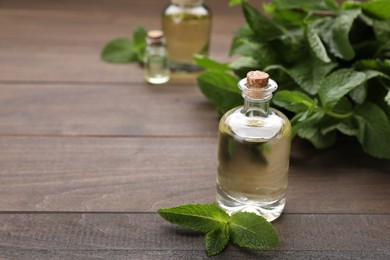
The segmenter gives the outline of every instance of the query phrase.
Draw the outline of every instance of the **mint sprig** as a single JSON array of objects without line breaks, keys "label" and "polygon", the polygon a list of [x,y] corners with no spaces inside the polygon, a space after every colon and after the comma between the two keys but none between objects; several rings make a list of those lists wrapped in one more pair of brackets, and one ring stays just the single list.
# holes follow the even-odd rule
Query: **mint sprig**
[{"label": "mint sprig", "polygon": [[166,220],[174,224],[197,231],[199,231],[206,234],[205,243],[207,254],[210,256],[218,254],[223,251],[229,241],[238,246],[246,248],[259,250],[273,248],[279,246],[279,240],[276,232],[270,223],[263,218],[253,213],[241,212],[233,214],[231,217],[227,214],[215,204],[189,204],[171,208],[163,208],[158,210],[158,214]]},{"label": "mint sprig", "polygon": [[363,150],[372,156],[383,159],[390,159],[389,144],[390,122],[390,0],[346,1],[324,0],[292,1],[288,0],[273,0],[263,6],[263,10],[259,10],[244,0],[230,0],[230,6],[240,5],[246,22],[233,36],[230,54],[240,56],[229,64],[221,64],[208,58],[197,57],[195,61],[206,70],[198,76],[199,88],[209,101],[214,104],[221,115],[242,102],[241,93],[235,92],[233,86],[251,70],[262,70],[268,72],[273,79],[278,82],[279,88],[273,99],[274,104],[288,113],[291,119],[294,134],[309,141],[317,148],[325,148],[334,144],[342,134],[356,139],[362,146]]},{"label": "mint sprig", "polygon": [[143,62],[144,51],[146,47],[146,40],[145,40],[147,33],[146,29],[140,26],[133,32],[133,37],[131,38],[126,37],[114,39],[107,43],[103,49],[101,53],[101,58],[108,62],[116,63],[120,63]]}]

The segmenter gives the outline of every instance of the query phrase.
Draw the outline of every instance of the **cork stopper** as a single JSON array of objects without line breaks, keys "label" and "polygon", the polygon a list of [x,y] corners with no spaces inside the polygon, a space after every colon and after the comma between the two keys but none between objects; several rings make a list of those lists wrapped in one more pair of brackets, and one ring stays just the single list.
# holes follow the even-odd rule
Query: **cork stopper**
[{"label": "cork stopper", "polygon": [[163,45],[165,44],[164,33],[160,30],[149,30],[147,34],[147,43],[148,45],[152,45],[156,46]]},{"label": "cork stopper", "polygon": [[152,31],[148,31],[147,36],[148,38],[153,39],[159,39],[163,37],[164,35],[164,33],[160,30],[150,30]]},{"label": "cork stopper", "polygon": [[272,92],[277,89],[277,84],[274,80],[270,79],[268,74],[261,71],[257,70],[255,71],[251,71],[247,73],[247,77],[240,80],[238,86],[243,92],[243,97],[247,99],[247,98],[257,100],[269,100],[272,96]]},{"label": "cork stopper", "polygon": [[269,74],[266,73],[258,70],[254,71],[251,71],[247,73],[247,87],[250,88],[265,88],[268,84],[269,78]]}]

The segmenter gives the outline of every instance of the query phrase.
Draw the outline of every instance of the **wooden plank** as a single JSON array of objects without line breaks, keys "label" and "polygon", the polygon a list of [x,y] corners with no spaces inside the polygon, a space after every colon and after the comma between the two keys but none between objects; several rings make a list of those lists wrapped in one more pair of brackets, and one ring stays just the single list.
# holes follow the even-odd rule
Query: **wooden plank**
[{"label": "wooden plank", "polygon": [[128,136],[132,135],[143,136],[215,136],[218,122],[218,116],[216,111],[204,98],[196,86],[192,85],[185,85],[181,87],[167,86],[151,86],[144,83],[139,84],[125,84],[113,86],[109,84],[73,85],[45,85],[28,85],[0,84],[0,134],[27,135],[35,134],[44,135],[119,135]]},{"label": "wooden plank", "polygon": [[[158,208],[190,203],[210,203],[215,201],[216,154],[217,138],[141,138],[19,137],[0,137],[0,211],[80,211],[155,212]],[[356,145],[345,143],[324,151],[316,151],[296,141],[293,146],[287,200],[286,213],[341,213],[390,214],[390,190],[388,190],[390,162],[372,159],[362,153]],[[348,158],[344,156],[347,150]]]},{"label": "wooden plank", "polygon": [[[113,38],[129,36],[138,25],[142,25],[149,29],[160,28],[160,13],[165,3],[161,1],[141,1],[136,5],[132,2],[126,1],[116,5],[103,1],[98,4],[89,5],[73,2],[58,6],[54,1],[26,1],[13,8],[13,1],[5,1],[0,12],[0,81],[28,81],[105,82],[142,82],[143,78],[137,65],[115,65],[106,63],[100,60],[100,51],[107,42]],[[229,60],[228,53],[233,33],[243,22],[239,8],[229,9],[226,4],[214,4],[212,8],[214,12],[211,48],[211,56],[221,60]],[[108,4],[112,8],[105,8]]]},{"label": "wooden plank", "polygon": [[[0,221],[2,225],[0,231],[0,252],[2,256],[23,257],[32,256],[41,258],[71,256],[82,257],[112,257],[145,258],[172,257],[176,259],[181,257],[192,258],[201,258],[206,257],[203,242],[203,235],[174,226],[166,222],[155,214],[0,214]],[[286,214],[274,224],[281,238],[281,246],[278,250],[264,251],[246,251],[231,245],[217,258],[236,257],[282,259],[294,259],[331,258],[340,259],[347,256],[351,259],[362,259],[367,256],[371,259],[386,259],[389,255],[390,233],[390,215],[324,215]]]},{"label": "wooden plank", "polygon": [[[56,250],[24,249],[7,247],[3,249],[0,248],[0,252],[5,259],[37,259],[41,260],[50,259],[103,259],[145,259],[149,260],[160,259],[165,259],[169,260],[174,259],[209,259],[203,250],[114,250],[106,250],[102,249],[96,250]],[[322,250],[294,251],[294,250],[254,252],[246,250],[238,251],[224,252],[212,258],[217,260],[234,259],[256,259],[279,260],[287,260],[296,259],[301,260],[324,259],[340,260],[351,259],[365,259],[388,260],[390,256],[389,251],[383,250],[347,251],[335,250]]]}]

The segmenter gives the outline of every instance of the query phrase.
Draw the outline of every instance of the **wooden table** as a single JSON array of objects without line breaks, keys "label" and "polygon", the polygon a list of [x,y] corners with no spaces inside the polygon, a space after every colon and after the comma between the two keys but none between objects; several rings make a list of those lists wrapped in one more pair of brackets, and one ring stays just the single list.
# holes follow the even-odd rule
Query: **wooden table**
[{"label": "wooden table", "polygon": [[[213,107],[207,103],[197,88],[194,79],[175,78],[169,85],[161,87],[150,86],[143,82],[141,68],[136,65],[114,65],[101,62],[99,53],[104,44],[112,38],[130,35],[138,24],[151,28],[160,28],[159,15],[166,1],[150,0],[137,1],[79,0],[56,1],[44,0],[0,0],[0,259],[183,259],[206,258],[202,236],[167,223],[156,214],[156,209],[189,203],[212,203],[215,199],[216,151],[216,134],[218,117]],[[331,149],[316,151],[307,143],[295,139],[292,150],[286,212],[274,224],[283,243],[279,249],[267,251],[248,251],[232,246],[214,259],[238,258],[285,259],[390,259],[390,163],[367,157],[356,143],[344,142]],[[214,13],[214,20],[211,56],[220,60],[226,60],[232,32],[243,22],[239,8],[229,9],[225,2],[210,0],[209,4]]]}]

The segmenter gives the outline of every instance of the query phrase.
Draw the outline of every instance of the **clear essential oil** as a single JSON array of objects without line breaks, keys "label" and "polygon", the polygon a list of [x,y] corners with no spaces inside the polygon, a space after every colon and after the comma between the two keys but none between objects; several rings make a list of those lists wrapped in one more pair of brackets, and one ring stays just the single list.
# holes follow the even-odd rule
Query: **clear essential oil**
[{"label": "clear essential oil", "polygon": [[170,78],[170,74],[168,58],[168,54],[167,50],[165,46],[165,41],[163,32],[158,30],[148,31],[147,40],[147,46],[145,50],[144,65],[144,77],[146,81],[152,84],[162,84],[168,82]]},{"label": "clear essential oil", "polygon": [[[268,83],[263,83],[256,87],[249,87],[246,83],[247,79],[242,79],[239,84],[245,100],[244,106],[232,109],[221,118],[219,130],[217,193],[217,203],[230,214],[240,211],[253,212],[264,217],[270,222],[280,216],[285,206],[285,192],[287,188],[291,137],[291,127],[288,119],[279,111],[268,106],[273,92],[277,87],[276,83],[272,80]],[[266,77],[266,82],[268,82],[268,74],[264,73],[260,77]],[[258,76],[259,71],[254,74]]]},{"label": "clear essential oil", "polygon": [[198,54],[207,55],[209,49],[211,20],[211,15],[208,9],[203,5],[203,1],[199,0],[172,0],[172,4],[165,9],[162,19],[163,30],[166,36],[171,68],[174,71],[183,71],[188,72],[199,71],[193,60],[193,55]]}]

